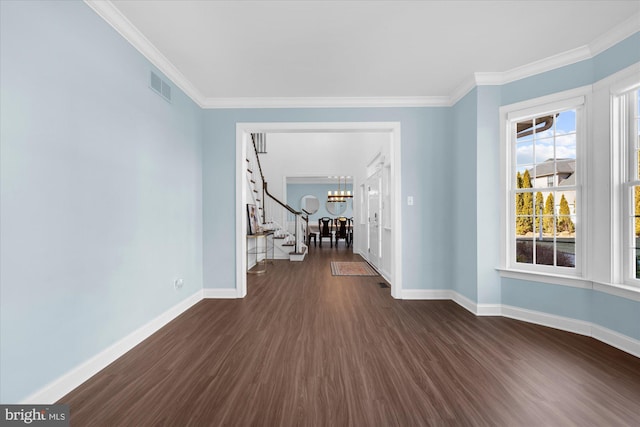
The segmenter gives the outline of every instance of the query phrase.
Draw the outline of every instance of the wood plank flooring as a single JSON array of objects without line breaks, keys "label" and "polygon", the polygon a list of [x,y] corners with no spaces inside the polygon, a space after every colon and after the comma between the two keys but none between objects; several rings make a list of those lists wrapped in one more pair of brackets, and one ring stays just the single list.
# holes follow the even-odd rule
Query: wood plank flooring
[{"label": "wood plank flooring", "polygon": [[274,261],[265,275],[248,275],[248,296],[242,300],[206,300],[202,301],[59,401],[71,405],[71,426],[424,426],[428,425],[535,426],[640,426],[640,359],[606,345],[594,339],[505,318],[474,316],[451,301],[401,301],[392,299],[381,277],[332,277],[329,262],[360,260],[341,245],[339,249],[312,247],[305,262]]}]

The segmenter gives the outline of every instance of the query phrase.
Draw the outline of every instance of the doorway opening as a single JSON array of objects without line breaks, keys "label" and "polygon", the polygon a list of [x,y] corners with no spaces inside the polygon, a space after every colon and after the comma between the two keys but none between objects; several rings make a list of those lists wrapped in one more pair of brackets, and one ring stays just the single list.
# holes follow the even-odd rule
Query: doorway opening
[{"label": "doorway opening", "polygon": [[[243,165],[246,161],[248,149],[252,149],[251,145],[251,133],[277,134],[346,133],[360,134],[375,133],[387,135],[389,143],[389,150],[385,170],[388,174],[387,189],[388,217],[385,221],[385,230],[388,234],[389,242],[388,258],[389,262],[387,279],[391,286],[391,295],[395,298],[401,298],[402,290],[402,271],[401,186],[401,143],[399,122],[347,122],[343,123],[237,123],[236,128],[236,273],[236,297],[243,298],[247,293],[247,281],[246,276],[247,266],[246,255],[247,245],[245,236],[247,228],[246,206],[248,198],[246,173],[243,173]],[[366,184],[362,182],[354,182],[354,188],[358,188],[360,184]],[[362,202],[368,197],[358,194],[358,198],[363,197]],[[283,182],[284,191],[286,191],[286,182]],[[357,217],[364,216],[358,211]],[[354,206],[358,203],[354,200]]]}]

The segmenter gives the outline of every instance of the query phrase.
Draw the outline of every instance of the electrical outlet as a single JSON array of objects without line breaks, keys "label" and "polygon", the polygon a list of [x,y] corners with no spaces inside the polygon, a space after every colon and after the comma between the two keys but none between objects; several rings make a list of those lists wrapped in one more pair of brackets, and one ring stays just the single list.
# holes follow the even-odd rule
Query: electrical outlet
[{"label": "electrical outlet", "polygon": [[407,205],[412,206],[414,203],[414,197],[412,196],[408,196],[407,199]]},{"label": "electrical outlet", "polygon": [[179,278],[174,280],[174,289],[178,290],[182,288],[184,284],[184,283],[183,279]]}]

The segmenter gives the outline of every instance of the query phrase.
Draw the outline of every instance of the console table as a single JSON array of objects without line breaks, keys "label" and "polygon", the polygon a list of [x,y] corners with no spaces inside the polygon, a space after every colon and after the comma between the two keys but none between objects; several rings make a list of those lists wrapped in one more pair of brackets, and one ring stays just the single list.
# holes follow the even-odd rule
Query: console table
[{"label": "console table", "polygon": [[[267,264],[267,259],[273,259],[274,255],[274,231],[266,231],[247,236],[247,273],[252,274],[260,274],[266,272]],[[255,259],[255,265],[249,269],[251,259]],[[249,243],[252,239],[255,243],[251,248]]]}]

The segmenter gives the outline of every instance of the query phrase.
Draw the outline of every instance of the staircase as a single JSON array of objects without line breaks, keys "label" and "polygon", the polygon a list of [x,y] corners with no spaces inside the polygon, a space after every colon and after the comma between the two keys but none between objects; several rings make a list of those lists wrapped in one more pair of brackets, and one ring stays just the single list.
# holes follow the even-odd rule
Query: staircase
[{"label": "staircase", "polygon": [[273,259],[288,259],[292,261],[303,261],[308,251],[306,243],[308,226],[308,217],[284,203],[269,193],[260,162],[259,152],[265,153],[265,134],[252,134],[252,144],[248,145],[247,156],[247,184],[248,202],[256,205],[260,219],[259,227],[263,230],[273,232],[274,244]]}]

